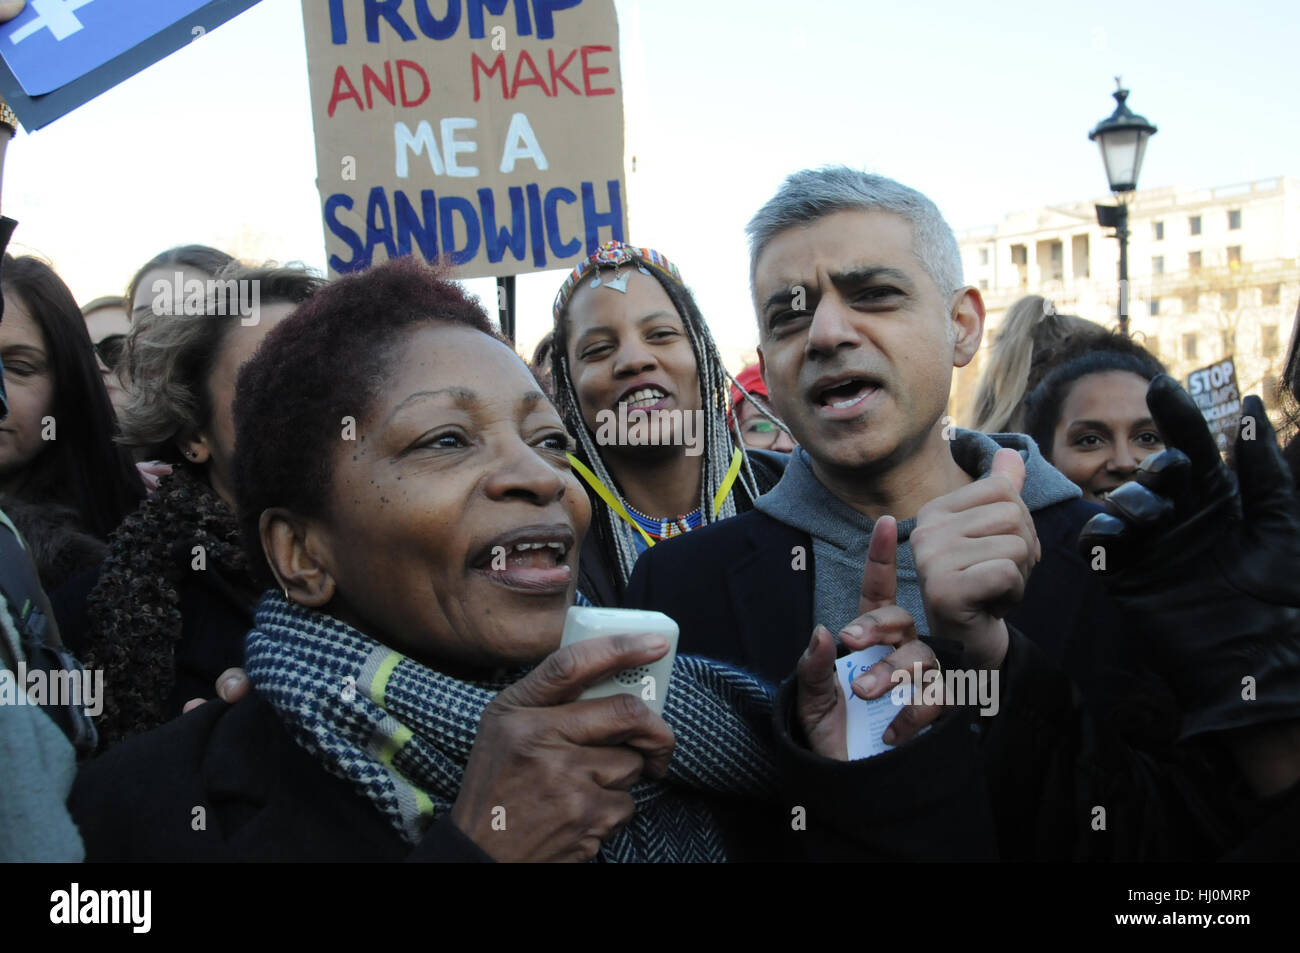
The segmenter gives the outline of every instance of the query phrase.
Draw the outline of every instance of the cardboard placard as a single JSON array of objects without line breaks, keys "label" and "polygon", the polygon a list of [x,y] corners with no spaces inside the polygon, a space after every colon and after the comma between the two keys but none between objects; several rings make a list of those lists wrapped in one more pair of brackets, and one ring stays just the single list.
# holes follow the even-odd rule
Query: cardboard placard
[{"label": "cardboard placard", "polygon": [[302,0],[328,266],[332,274],[351,272],[393,257],[414,254],[455,264],[458,277],[505,276],[576,265],[606,240],[625,238],[627,201],[623,170],[623,112],[617,19],[612,0],[458,0],[433,4],[423,0]]},{"label": "cardboard placard", "polygon": [[1187,390],[1204,415],[1221,453],[1226,453],[1236,438],[1241,412],[1242,401],[1238,386],[1234,360],[1231,356],[1214,364],[1191,372],[1187,381]]},{"label": "cardboard placard", "polygon": [[29,0],[27,8],[15,19],[0,27],[0,91],[28,131],[34,131],[54,121],[254,5],[260,0]]}]

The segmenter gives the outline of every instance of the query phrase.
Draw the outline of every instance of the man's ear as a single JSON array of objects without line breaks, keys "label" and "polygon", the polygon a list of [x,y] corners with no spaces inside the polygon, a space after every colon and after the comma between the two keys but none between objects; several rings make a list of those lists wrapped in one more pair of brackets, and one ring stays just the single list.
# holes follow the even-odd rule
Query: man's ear
[{"label": "man's ear", "polygon": [[979,291],[973,287],[966,287],[959,292],[954,302],[950,316],[954,347],[953,367],[964,367],[972,361],[981,343],[985,317],[985,307]]},{"label": "man's ear", "polygon": [[259,533],[264,553],[277,582],[291,601],[314,608],[321,608],[330,602],[335,593],[335,581],[329,568],[330,558],[328,547],[314,521],[303,519],[281,508],[272,508],[263,512],[259,520]]}]

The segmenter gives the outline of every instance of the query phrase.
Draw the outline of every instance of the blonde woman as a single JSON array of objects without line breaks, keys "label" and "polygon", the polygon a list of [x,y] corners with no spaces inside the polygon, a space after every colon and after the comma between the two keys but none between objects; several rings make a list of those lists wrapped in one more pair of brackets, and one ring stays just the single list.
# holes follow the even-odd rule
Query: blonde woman
[{"label": "blonde woman", "polygon": [[1058,314],[1049,299],[1034,295],[1020,299],[1012,305],[994,338],[989,363],[982,373],[976,392],[973,429],[987,433],[1022,432],[1024,419],[1024,399],[1059,360],[1064,351],[1092,338],[1105,338],[1110,334],[1103,326],[1074,315]]}]

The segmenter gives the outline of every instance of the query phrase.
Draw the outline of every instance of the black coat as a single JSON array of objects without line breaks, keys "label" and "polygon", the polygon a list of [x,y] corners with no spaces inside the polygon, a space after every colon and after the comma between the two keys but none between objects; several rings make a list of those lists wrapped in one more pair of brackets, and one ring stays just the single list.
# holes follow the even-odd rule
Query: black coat
[{"label": "black coat", "polygon": [[[172,717],[180,714],[185,703],[195,698],[215,699],[215,683],[219,675],[228,668],[243,666],[243,639],[253,623],[253,612],[260,593],[247,578],[239,578],[212,562],[203,570],[192,569],[189,543],[184,541],[173,544],[171,557],[175,565],[185,567],[177,589],[182,632],[175,648],[175,682],[163,709]],[[83,658],[97,634],[89,616],[89,598],[99,579],[99,568],[74,578],[51,596],[53,610],[68,649]]]},{"label": "black coat", "polygon": [[357,794],[350,784],[330,774],[291,737],[266,699],[255,693],[234,706],[214,700],[161,727],[126,740],[81,768],[68,805],[85,843],[87,861],[211,862],[216,861],[470,861],[490,859],[445,818],[434,824],[420,845],[410,846],[379,811]]},{"label": "black coat", "polygon": [[[999,715],[975,721],[1003,859],[1216,857],[1230,839],[1229,808],[1218,796],[1222,771],[1203,750],[1174,746],[1179,716],[1167,686],[1136,663],[1120,611],[1074,548],[1081,526],[1099,509],[1078,499],[1044,508],[1032,514],[1044,556],[1031,575],[1023,601],[1007,620],[1014,638],[1001,674]],[[655,547],[640,558],[627,588],[625,606],[663,611],[680,623],[679,650],[739,665],[774,681],[787,677],[806,648],[815,623],[813,543],[809,535],[756,510]],[[949,646],[934,646],[947,667],[962,664]],[[1104,831],[1093,829],[1094,807],[1106,807]]]},{"label": "black coat", "polygon": [[[777,683],[788,675],[807,646],[816,621],[813,617],[815,569],[811,536],[754,509],[747,513],[660,544],[640,557],[628,586],[624,605],[631,608],[654,608],[673,616],[681,627],[678,651],[726,661]],[[1113,637],[1123,629],[1122,616],[1098,579],[1073,548],[1080,528],[1099,508],[1077,500],[1044,508],[1032,515],[1044,555],[1031,576],[1023,601],[1008,618],[1007,623],[1030,635],[1049,659],[1068,668],[1089,690],[1101,690],[1103,660],[1114,656]]]},{"label": "black coat", "polygon": [[[130,738],[81,768],[68,807],[83,836],[87,861],[307,861],[483,861],[491,859],[444,817],[435,822],[422,842],[412,849],[373,805],[326,769],[292,739],[267,701],[256,693],[233,706],[215,700],[158,729]],[[782,688],[771,726],[781,797],[762,801],[719,800],[713,804],[729,858],[736,860],[911,859],[989,859],[995,855],[979,753],[968,719],[953,715],[922,740],[865,762],[844,763],[811,757],[799,743],[793,717],[791,685]]]}]

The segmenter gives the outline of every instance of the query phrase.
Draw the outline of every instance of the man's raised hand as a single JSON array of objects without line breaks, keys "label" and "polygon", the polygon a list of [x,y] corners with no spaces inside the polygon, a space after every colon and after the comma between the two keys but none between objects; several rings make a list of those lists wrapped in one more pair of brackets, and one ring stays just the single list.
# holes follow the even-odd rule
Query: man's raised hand
[{"label": "man's raised hand", "polygon": [[1003,619],[1021,599],[1030,573],[1042,554],[1031,515],[1020,496],[1025,477],[1024,463],[1017,451],[1003,448],[995,454],[990,475],[926,504],[919,512],[911,541],[932,636],[961,642],[972,668],[999,668],[1006,654],[1009,638]]},{"label": "man's raised hand", "polygon": [[[895,603],[897,586],[897,525],[893,517],[885,516],[877,522],[871,539],[860,592],[859,615],[840,632],[840,642],[852,652],[880,644],[897,646],[894,651],[853,682],[853,693],[864,699],[877,699],[897,683],[893,673],[899,670],[903,682],[910,682],[914,664],[919,662],[923,670],[936,668],[934,652],[918,638],[910,612]],[[797,711],[811,750],[825,757],[847,761],[847,705],[836,669],[836,643],[825,626],[817,625],[808,648],[797,666],[798,693]],[[907,705],[882,736],[886,744],[897,745],[908,740],[943,713],[937,706]]]}]

